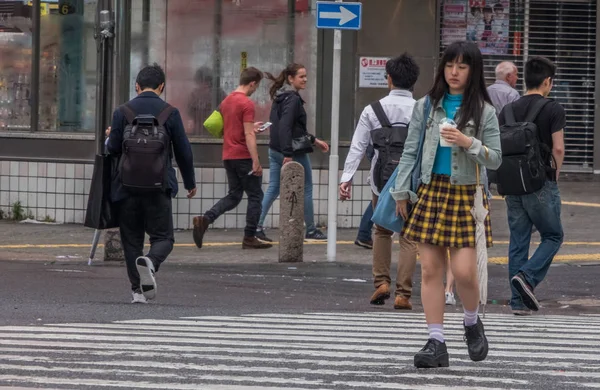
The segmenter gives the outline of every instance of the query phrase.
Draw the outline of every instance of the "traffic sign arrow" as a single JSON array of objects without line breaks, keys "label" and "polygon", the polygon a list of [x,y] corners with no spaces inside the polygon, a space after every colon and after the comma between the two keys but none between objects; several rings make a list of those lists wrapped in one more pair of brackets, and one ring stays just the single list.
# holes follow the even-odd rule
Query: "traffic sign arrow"
[{"label": "traffic sign arrow", "polygon": [[340,5],[340,12],[320,12],[318,17],[325,19],[339,19],[339,26],[342,26],[358,17],[358,15],[352,12],[346,8]]}]

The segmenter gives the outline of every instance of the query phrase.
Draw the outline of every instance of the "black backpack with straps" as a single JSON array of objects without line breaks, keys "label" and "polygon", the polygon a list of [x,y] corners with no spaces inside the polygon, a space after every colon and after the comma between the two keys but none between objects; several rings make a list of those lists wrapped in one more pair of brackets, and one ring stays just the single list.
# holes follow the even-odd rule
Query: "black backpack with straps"
[{"label": "black backpack with straps", "polygon": [[376,162],[372,179],[379,192],[381,191],[393,173],[399,163],[408,134],[408,124],[404,123],[397,123],[391,124],[380,102],[380,100],[371,104],[371,106],[380,123],[381,127],[370,132],[373,146],[376,152]]},{"label": "black backpack with straps", "polygon": [[549,150],[548,146],[541,141],[538,127],[534,122],[543,108],[550,101],[544,98],[538,100],[529,107],[527,115],[523,122],[516,122],[512,102],[504,107],[505,123],[500,129],[500,135],[502,154],[502,165],[491,175],[495,178],[498,193],[503,196],[508,195],[522,195],[534,193],[543,187],[547,180],[547,173],[548,165],[544,156],[548,156]]},{"label": "black backpack with straps", "polygon": [[127,120],[127,125],[124,130],[122,148],[122,155],[120,161],[120,173],[122,186],[133,192],[147,192],[164,191],[167,187],[168,164],[171,158],[171,138],[164,125],[175,108],[170,105],[166,105],[157,118],[152,115],[137,115],[128,103],[120,107]]}]

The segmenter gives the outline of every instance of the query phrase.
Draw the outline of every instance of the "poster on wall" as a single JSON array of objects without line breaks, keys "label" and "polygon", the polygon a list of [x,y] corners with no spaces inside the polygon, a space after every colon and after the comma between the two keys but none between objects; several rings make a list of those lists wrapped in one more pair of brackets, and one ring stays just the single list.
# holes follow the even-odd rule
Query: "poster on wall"
[{"label": "poster on wall", "polygon": [[467,15],[467,40],[477,43],[480,49],[483,54],[502,55],[508,53],[509,28],[509,0],[469,0],[469,11]]},{"label": "poster on wall", "polygon": [[443,19],[441,34],[442,46],[446,46],[453,42],[466,39],[477,44],[483,54],[494,55],[503,55],[508,53],[509,31],[509,14],[510,0],[445,0],[442,7]]},{"label": "poster on wall", "polygon": [[391,58],[387,57],[359,57],[359,88],[388,88],[387,81],[385,77],[386,72],[385,68],[387,61]]},{"label": "poster on wall", "polygon": [[456,41],[465,40],[467,29],[467,10],[468,6],[466,0],[446,0],[443,4],[443,23],[441,31],[442,37],[442,45],[446,46]]}]

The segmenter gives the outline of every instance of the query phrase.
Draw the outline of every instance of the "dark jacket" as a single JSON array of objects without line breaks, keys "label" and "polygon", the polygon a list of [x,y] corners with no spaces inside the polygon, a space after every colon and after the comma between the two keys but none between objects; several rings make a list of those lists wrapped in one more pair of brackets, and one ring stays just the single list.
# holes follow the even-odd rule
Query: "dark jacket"
[{"label": "dark jacket", "polygon": [[[170,136],[175,158],[183,179],[185,189],[190,190],[196,187],[191,146],[187,137],[179,111],[176,108],[169,117],[165,124],[165,128]],[[135,113],[140,115],[145,114],[150,114],[157,117],[166,105],[166,104],[159,96],[152,92],[145,92],[130,101],[129,104]],[[122,152],[123,133],[127,124],[126,117],[119,108],[113,113],[112,128],[107,145],[108,152],[112,155],[120,156]],[[111,193],[111,198],[114,203],[128,197],[130,193],[121,185],[120,174],[116,168],[113,174]],[[172,167],[172,163],[169,158],[168,167],[168,186],[166,190],[174,198],[178,191],[178,185],[175,171]]]},{"label": "dark jacket", "polygon": [[311,137],[311,142],[314,143],[315,137],[309,134],[307,130],[307,115],[304,106],[304,102],[300,95],[296,91],[282,90],[277,93],[272,105],[270,116],[270,122],[273,124],[270,131],[270,148],[281,153],[286,157],[292,157],[294,154],[292,146],[292,139],[300,137],[307,134]]}]

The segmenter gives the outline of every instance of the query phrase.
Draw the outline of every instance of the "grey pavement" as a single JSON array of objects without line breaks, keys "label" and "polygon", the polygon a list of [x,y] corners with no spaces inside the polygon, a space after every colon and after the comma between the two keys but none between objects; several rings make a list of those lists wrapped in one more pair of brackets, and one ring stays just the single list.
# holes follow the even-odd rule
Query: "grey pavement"
[{"label": "grey pavement", "polygon": [[[77,225],[42,225],[22,224],[0,221],[0,260],[33,260],[56,261],[74,260],[83,261],[87,260],[94,230]],[[597,229],[600,219],[600,181],[565,181],[560,183],[563,202],[562,216],[565,233],[565,242],[556,261],[587,262],[600,262],[600,236]],[[207,245],[201,251],[194,247],[190,231],[176,231],[176,246],[169,260],[178,262],[227,264],[232,263],[274,263],[278,261],[278,246],[266,251],[241,251],[242,230],[211,229],[207,232],[205,241]],[[488,252],[493,263],[506,263],[509,236],[506,218],[505,202],[501,199],[493,199],[491,205],[493,234],[495,245]],[[338,245],[338,261],[362,264],[370,264],[370,252],[352,245],[356,237],[356,229],[339,229],[338,240],[346,243]],[[319,262],[326,261],[326,247],[322,245],[305,245],[305,262]],[[278,240],[278,229],[268,230],[268,235]],[[75,245],[75,247],[39,247],[39,245]],[[104,249],[100,247],[95,258],[102,259]],[[32,247],[14,248],[16,246],[32,245]],[[534,234],[533,241],[539,240],[539,236]],[[535,249],[535,241],[531,249]]]}]

